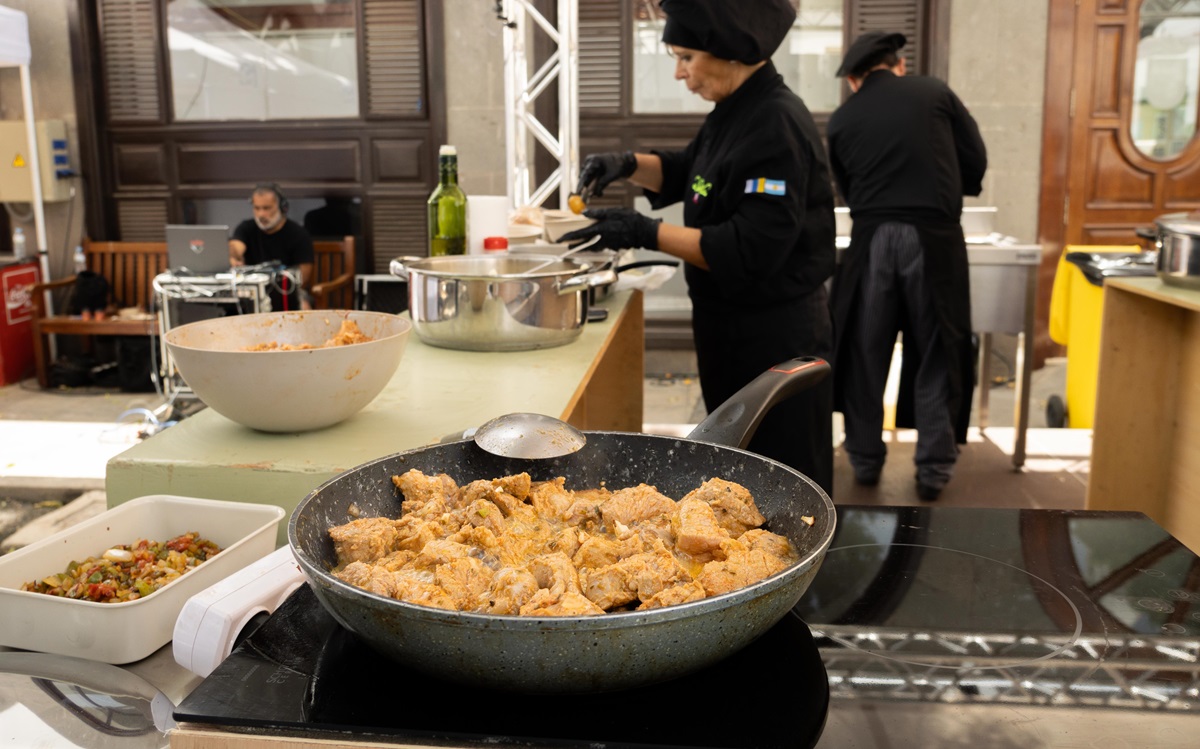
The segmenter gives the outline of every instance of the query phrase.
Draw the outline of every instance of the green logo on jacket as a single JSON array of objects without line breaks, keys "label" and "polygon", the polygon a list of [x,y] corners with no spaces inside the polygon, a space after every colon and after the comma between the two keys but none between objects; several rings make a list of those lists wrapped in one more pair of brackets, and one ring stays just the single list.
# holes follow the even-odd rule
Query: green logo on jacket
[{"label": "green logo on jacket", "polygon": [[696,174],[692,186],[692,190],[697,194],[704,197],[709,197],[709,192],[713,186],[711,182],[705,181],[702,176]]}]

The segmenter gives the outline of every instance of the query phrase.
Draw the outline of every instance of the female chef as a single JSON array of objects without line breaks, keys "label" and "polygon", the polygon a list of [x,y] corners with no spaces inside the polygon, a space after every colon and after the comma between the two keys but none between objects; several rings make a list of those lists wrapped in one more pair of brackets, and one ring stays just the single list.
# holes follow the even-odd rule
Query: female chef
[{"label": "female chef", "polygon": [[[643,188],[654,209],[684,200],[684,227],[662,223],[624,207],[587,211],[598,222],[563,238],[572,243],[599,235],[598,249],[647,248],[682,258],[693,311],[693,328],[702,393],[710,412],[748,382],[774,365],[798,356],[832,357],[832,328],[825,285],[835,266],[834,194],[824,149],[812,117],[802,100],[787,87],[769,58],[790,31],[796,14],[788,0],[661,0],[666,19],[662,40],[676,59],[676,76],[690,91],[715,105],[695,137],[684,150],[595,154],[585,158],[577,192],[599,196],[612,181],[622,177]],[[832,494],[832,389],[829,379],[776,406],[765,418],[747,449],[794,467]]]}]

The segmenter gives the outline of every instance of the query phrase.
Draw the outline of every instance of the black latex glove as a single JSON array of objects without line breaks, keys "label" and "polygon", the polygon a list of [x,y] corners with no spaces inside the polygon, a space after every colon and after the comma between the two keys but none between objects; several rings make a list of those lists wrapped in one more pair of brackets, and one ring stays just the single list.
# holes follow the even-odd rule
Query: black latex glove
[{"label": "black latex glove", "polygon": [[582,215],[597,220],[593,225],[567,233],[560,238],[560,242],[567,242],[572,248],[596,236],[601,238],[587,250],[658,249],[658,226],[661,220],[651,218],[625,207],[588,210]]},{"label": "black latex glove", "polygon": [[586,198],[603,195],[604,189],[615,180],[631,176],[637,169],[637,158],[631,150],[623,152],[613,152],[588,155],[583,164],[575,192]]}]

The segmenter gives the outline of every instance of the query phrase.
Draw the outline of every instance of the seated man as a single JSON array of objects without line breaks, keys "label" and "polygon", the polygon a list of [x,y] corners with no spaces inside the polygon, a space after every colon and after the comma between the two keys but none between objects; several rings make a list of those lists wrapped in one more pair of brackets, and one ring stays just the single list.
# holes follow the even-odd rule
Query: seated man
[{"label": "seated man", "polygon": [[[308,293],[313,273],[314,251],[311,237],[300,224],[287,219],[288,201],[277,184],[270,183],[256,185],[251,197],[254,218],[243,221],[235,229],[229,243],[230,263],[234,267],[276,262],[284,265],[289,272],[280,275],[276,284],[280,286],[278,298],[272,293],[273,308],[277,311],[293,308],[288,301],[299,297],[302,309],[311,309],[311,297]],[[299,281],[300,289],[284,288],[289,284]]]}]

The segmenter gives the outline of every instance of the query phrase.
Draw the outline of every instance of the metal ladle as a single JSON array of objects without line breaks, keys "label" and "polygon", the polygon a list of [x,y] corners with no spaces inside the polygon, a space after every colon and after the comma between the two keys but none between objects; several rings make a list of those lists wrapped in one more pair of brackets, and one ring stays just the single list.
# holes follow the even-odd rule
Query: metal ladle
[{"label": "metal ladle", "polygon": [[582,244],[568,250],[556,256],[552,259],[543,262],[522,272],[518,275],[527,275],[560,261],[574,254],[587,249],[598,242],[600,239],[600,235],[596,235]]},{"label": "metal ladle", "polygon": [[473,436],[474,442],[485,451],[502,457],[526,459],[543,459],[563,456],[579,451],[586,443],[586,436],[573,426],[559,419],[536,413],[512,413],[495,418],[478,427]]}]

